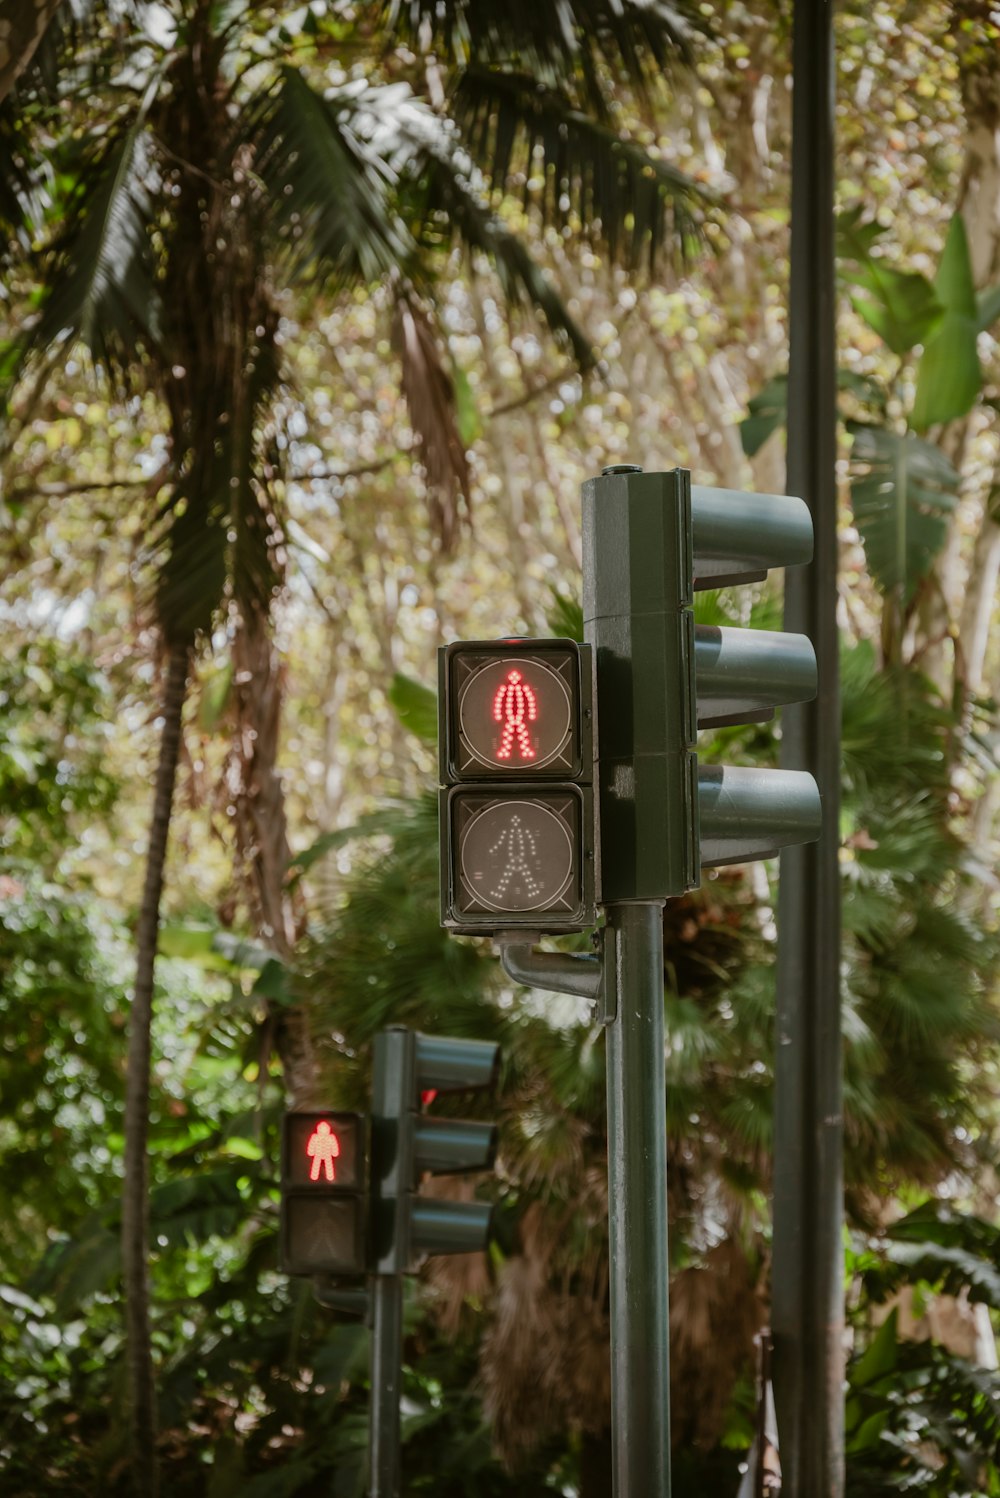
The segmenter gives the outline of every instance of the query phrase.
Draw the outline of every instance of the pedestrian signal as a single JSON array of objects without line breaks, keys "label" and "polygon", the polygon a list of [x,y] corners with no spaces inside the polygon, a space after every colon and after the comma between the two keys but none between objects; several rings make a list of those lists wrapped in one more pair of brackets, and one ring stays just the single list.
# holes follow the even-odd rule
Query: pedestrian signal
[{"label": "pedestrian signal", "polygon": [[367,1121],[361,1114],[329,1111],[286,1113],[283,1132],[282,1163],[281,1260],[283,1272],[292,1275],[314,1275],[351,1276],[365,1273],[365,1248]]},{"label": "pedestrian signal", "polygon": [[452,930],[474,932],[525,926],[537,931],[573,931],[594,924],[592,795],[593,736],[591,652],[570,639],[455,642],[440,651],[439,696],[439,756],[441,776],[442,923]]}]

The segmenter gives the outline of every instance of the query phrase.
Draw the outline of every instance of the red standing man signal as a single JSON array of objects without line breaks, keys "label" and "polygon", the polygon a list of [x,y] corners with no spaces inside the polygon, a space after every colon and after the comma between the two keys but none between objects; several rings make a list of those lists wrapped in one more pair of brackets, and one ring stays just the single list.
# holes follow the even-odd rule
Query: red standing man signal
[{"label": "red standing man signal", "polygon": [[497,759],[511,759],[513,746],[516,739],[519,756],[523,761],[536,758],[536,751],[532,745],[526,722],[534,722],[537,717],[537,700],[533,689],[525,682],[517,669],[512,669],[495,694],[493,706],[493,715],[495,722],[503,724],[500,746],[497,751]]},{"label": "red standing man signal", "polygon": [[319,1180],[321,1169],[325,1171],[325,1179],[332,1184],[335,1179],[334,1159],[340,1155],[340,1147],[338,1138],[326,1120],[322,1120],[317,1123],[315,1130],[307,1141],[306,1152],[311,1159],[310,1180],[314,1181]]}]

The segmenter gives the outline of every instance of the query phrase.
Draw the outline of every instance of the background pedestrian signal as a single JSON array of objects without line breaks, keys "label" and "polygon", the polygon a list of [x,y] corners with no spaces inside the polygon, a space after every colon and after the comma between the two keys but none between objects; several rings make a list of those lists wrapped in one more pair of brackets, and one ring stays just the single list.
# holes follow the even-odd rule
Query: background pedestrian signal
[{"label": "background pedestrian signal", "polygon": [[285,1114],[282,1147],[281,1268],[289,1275],[327,1275],[351,1277],[365,1273],[367,1121],[361,1114],[326,1111]]}]

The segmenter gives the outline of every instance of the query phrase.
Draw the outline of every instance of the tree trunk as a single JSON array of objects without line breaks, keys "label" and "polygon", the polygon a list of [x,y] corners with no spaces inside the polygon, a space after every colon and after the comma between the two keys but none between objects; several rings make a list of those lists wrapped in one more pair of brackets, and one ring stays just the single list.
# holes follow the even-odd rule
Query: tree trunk
[{"label": "tree trunk", "polygon": [[21,74],[29,64],[61,0],[8,0],[0,6],[0,101],[7,97]]},{"label": "tree trunk", "polygon": [[[287,834],[284,788],[277,770],[284,674],[266,619],[253,615],[239,626],[233,644],[236,722],[230,768],[230,789],[236,809],[235,839],[252,921],[260,938],[286,959],[305,926],[304,905],[288,886],[286,874],[291,855]],[[269,1019],[283,1070],[289,1106],[300,1106],[313,1100],[317,1083],[317,1070],[307,1011],[300,1005],[269,1004]]]},{"label": "tree trunk", "polygon": [[147,1154],[151,1057],[152,1002],[161,895],[181,734],[181,720],[186,693],[190,648],[187,642],[173,645],[169,653],[162,711],[163,722],[155,780],[153,806],[142,901],[136,935],[136,974],[130,1018],[124,1128],[125,1144],[121,1235],[124,1278],[129,1417],[129,1443],[133,1490],[137,1498],[157,1498],[159,1484],[156,1451],[156,1395],[150,1329],[148,1162]]}]

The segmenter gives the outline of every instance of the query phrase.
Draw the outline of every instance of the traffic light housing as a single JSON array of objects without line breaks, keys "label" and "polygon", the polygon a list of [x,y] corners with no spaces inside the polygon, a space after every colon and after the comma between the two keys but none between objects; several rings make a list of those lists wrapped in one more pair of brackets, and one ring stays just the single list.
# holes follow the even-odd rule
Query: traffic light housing
[{"label": "traffic light housing", "polygon": [[441,921],[451,931],[472,934],[520,928],[549,932],[578,931],[594,924],[593,723],[592,655],[589,648],[569,639],[457,641],[439,651],[439,717]]},{"label": "traffic light housing", "polygon": [[366,1118],[358,1113],[323,1110],[286,1113],[282,1124],[280,1257],[282,1272],[292,1276],[330,1275],[334,1278],[364,1276],[366,1269],[368,1140]]},{"label": "traffic light housing", "polygon": [[409,1273],[424,1255],[472,1252],[486,1248],[493,1209],[486,1203],[443,1201],[418,1194],[422,1175],[490,1171],[496,1155],[497,1129],[494,1123],[430,1116],[423,1108],[439,1093],[489,1091],[495,1086],[499,1065],[499,1046],[489,1042],[423,1035],[399,1026],[380,1032],[375,1038],[373,1088],[371,1169],[371,1270],[377,1274]]},{"label": "traffic light housing", "polygon": [[701,867],[765,857],[790,844],[812,841],[820,834],[821,808],[818,787],[806,772],[698,764],[698,727],[767,720],[778,706],[815,696],[816,670],[812,644],[803,636],[756,630],[696,627],[692,610],[695,591],[759,581],[772,569],[807,562],[812,556],[812,520],[799,498],[692,487],[686,470],[650,474],[625,466],[588,481],[583,487],[584,626],[595,651],[599,728],[597,771],[600,848],[598,897],[601,902],[671,898],[699,885]]}]

